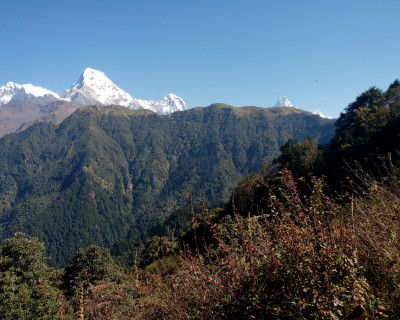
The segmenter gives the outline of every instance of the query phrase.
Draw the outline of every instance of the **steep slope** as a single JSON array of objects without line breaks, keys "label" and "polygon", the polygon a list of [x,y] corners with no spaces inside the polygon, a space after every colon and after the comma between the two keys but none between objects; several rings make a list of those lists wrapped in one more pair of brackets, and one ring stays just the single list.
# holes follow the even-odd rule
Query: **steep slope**
[{"label": "steep slope", "polygon": [[165,116],[161,116],[146,110],[132,110],[119,106],[101,107],[82,107],[58,125],[39,123],[18,134],[11,134],[0,139],[0,190],[0,234],[4,239],[19,230],[37,236],[48,244],[48,254],[53,257],[52,264],[60,266],[66,262],[78,248],[94,244],[109,247],[119,239],[137,234],[180,207],[187,205],[187,192],[192,187],[195,202],[204,197],[208,204],[214,205],[229,197],[232,188],[239,177],[248,171],[259,171],[261,164],[270,161],[278,154],[280,146],[289,139],[303,140],[309,138],[319,139],[323,143],[327,143],[334,134],[334,122],[293,108],[274,108],[266,109],[253,107],[235,108],[221,104],[203,108],[197,108]]},{"label": "steep slope", "polygon": [[43,121],[57,124],[61,123],[64,119],[80,107],[79,106],[68,102],[59,100],[49,94],[43,97],[27,97],[19,99],[14,99],[4,105],[0,106],[0,137],[1,137],[9,133],[22,131],[37,122]]},{"label": "steep slope", "polygon": [[68,90],[64,92],[61,98],[69,101],[83,105],[109,105],[114,104],[127,107],[130,106],[134,106],[138,107],[140,106],[135,99],[131,95],[119,88],[109,79],[106,76],[103,72],[88,68],[86,68],[76,83]]}]

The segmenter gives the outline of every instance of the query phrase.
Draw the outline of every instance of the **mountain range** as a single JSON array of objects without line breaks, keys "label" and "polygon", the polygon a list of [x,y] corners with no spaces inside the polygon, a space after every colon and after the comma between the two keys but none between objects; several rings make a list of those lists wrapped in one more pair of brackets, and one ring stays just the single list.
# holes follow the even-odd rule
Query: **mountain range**
[{"label": "mountain range", "polygon": [[54,266],[64,265],[79,248],[94,244],[109,248],[120,240],[139,235],[161,220],[169,217],[175,210],[187,206],[188,190],[192,188],[194,200],[204,198],[211,206],[227,200],[238,179],[245,173],[260,171],[261,165],[272,161],[279,153],[280,147],[289,139],[300,141],[310,138],[326,145],[333,136],[335,121],[298,109],[286,98],[279,99],[277,107],[269,108],[247,107],[235,108],[221,103],[202,108],[189,108],[182,99],[171,93],[159,101],[138,99],[119,88],[100,71],[87,68],[74,85],[60,96],[52,91],[28,84],[21,85],[10,82],[0,88],[0,187],[0,240],[19,231],[38,237],[47,244],[48,253]]},{"label": "mountain range", "polygon": [[82,106],[91,105],[120,105],[134,110],[139,109],[147,109],[159,114],[164,115],[189,109],[183,99],[173,94],[169,94],[159,101],[138,99],[116,86],[103,72],[87,68],[72,87],[64,92],[61,96],[47,89],[29,84],[22,85],[10,82],[0,88],[0,138],[8,133],[24,130],[35,122],[42,121],[58,124],[73,112]]},{"label": "mountain range", "polygon": [[41,97],[48,95],[48,96],[52,96],[55,98],[59,98],[58,94],[46,89],[28,84],[21,85],[12,82],[8,82],[5,86],[0,87],[0,106],[8,103],[12,100],[24,98]]},{"label": "mountain range", "polygon": [[[290,107],[297,108],[296,106],[292,104],[292,102],[286,97],[285,96],[278,98],[278,99],[276,103],[273,107]],[[318,110],[313,111],[313,114],[320,116],[321,118],[332,119],[334,118],[327,116],[323,114],[321,110],[317,109]]]},{"label": "mountain range", "polygon": [[5,86],[0,87],[0,106],[8,103],[13,100],[20,99],[33,98],[49,96],[64,101],[79,105],[119,105],[133,109],[148,109],[159,114],[168,114],[173,112],[186,110],[188,108],[183,99],[173,94],[169,94],[159,101],[137,99],[128,93],[116,86],[103,72],[89,68],[86,68],[76,83],[70,89],[65,91],[61,96],[47,89],[28,84],[20,85],[9,81]]},{"label": "mountain range", "polygon": [[[38,237],[47,244],[48,255],[52,257],[51,264],[60,266],[65,264],[77,249],[93,244],[110,247],[119,240],[137,235],[178,209],[187,206],[189,188],[193,190],[193,198],[196,203],[203,197],[209,205],[216,205],[228,199],[237,180],[247,172],[260,172],[262,164],[271,162],[279,153],[280,147],[289,139],[300,141],[310,138],[326,145],[334,135],[335,121],[322,118],[309,112],[289,107],[266,108],[248,107],[235,108],[224,104],[216,104],[208,107],[191,109],[166,115],[159,115],[149,110],[134,110],[119,106],[93,106],[81,107],[57,125],[41,121],[21,132],[9,134],[0,139],[0,239],[8,237],[19,231]],[[71,102],[55,100],[60,109]],[[54,97],[44,96],[36,99],[55,99]]]},{"label": "mountain range", "polygon": [[61,97],[62,101],[63,100],[82,105],[118,105],[130,108],[135,110],[140,109],[147,109],[159,114],[169,114],[173,112],[187,110],[188,108],[183,99],[173,94],[169,94],[159,101],[137,99],[128,93],[116,86],[103,72],[88,68],[82,73],[82,74],[77,82],[70,89],[65,91]]},{"label": "mountain range", "polygon": [[[65,90],[61,96],[47,89],[29,84],[20,84],[9,82],[0,88],[0,137],[8,133],[24,130],[35,122],[42,121],[58,124],[78,108],[89,105],[120,105],[134,110],[143,109],[147,109],[161,115],[166,115],[178,111],[183,111],[189,108],[181,97],[171,93],[167,95],[161,100],[149,100],[137,99],[114,84],[103,72],[89,68],[86,68],[79,78],[77,82],[72,85],[70,89]],[[297,108],[285,97],[280,97],[274,107],[292,107]],[[330,118],[323,115],[321,111],[317,110],[313,112],[323,118]]]}]

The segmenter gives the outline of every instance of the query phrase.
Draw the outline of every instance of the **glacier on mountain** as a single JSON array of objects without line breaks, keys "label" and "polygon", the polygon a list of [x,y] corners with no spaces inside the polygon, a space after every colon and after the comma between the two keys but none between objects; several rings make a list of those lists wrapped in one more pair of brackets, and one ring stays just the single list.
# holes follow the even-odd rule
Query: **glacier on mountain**
[{"label": "glacier on mountain", "polygon": [[173,94],[169,94],[161,100],[156,101],[154,100],[142,100],[138,99],[137,101],[141,108],[148,109],[160,114],[167,114],[178,111],[183,111],[189,109],[183,99]]}]

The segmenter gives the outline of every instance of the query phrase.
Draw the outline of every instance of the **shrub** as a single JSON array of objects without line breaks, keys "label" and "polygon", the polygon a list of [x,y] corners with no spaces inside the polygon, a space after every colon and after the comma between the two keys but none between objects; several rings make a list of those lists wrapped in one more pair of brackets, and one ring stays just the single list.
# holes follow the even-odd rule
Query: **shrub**
[{"label": "shrub", "polygon": [[178,271],[170,275],[166,281],[153,275],[146,290],[152,294],[144,318],[189,319],[273,318],[280,319],[341,319],[349,315],[358,306],[372,314],[373,310],[371,289],[363,275],[359,262],[352,226],[343,215],[342,208],[336,204],[323,193],[323,181],[314,178],[311,195],[306,199],[301,197],[290,171],[284,169],[282,173],[287,185],[286,197],[284,204],[272,195],[270,199],[274,205],[270,213],[261,216],[245,219],[234,213],[233,220],[226,216],[226,222],[215,225],[210,214],[208,222],[217,246],[208,248],[203,254],[195,255],[186,246],[181,253]]},{"label": "shrub", "polygon": [[[376,179],[359,168],[352,170],[352,177],[353,187],[349,196],[352,200],[348,208],[348,215],[352,217],[352,222],[357,242],[360,261],[365,269],[365,274],[374,289],[375,303],[380,309],[379,313],[383,314],[382,311],[389,315],[391,319],[400,319],[400,204],[400,184],[399,175],[389,159],[384,171],[386,175],[380,179]],[[383,300],[386,309],[381,304]]]}]

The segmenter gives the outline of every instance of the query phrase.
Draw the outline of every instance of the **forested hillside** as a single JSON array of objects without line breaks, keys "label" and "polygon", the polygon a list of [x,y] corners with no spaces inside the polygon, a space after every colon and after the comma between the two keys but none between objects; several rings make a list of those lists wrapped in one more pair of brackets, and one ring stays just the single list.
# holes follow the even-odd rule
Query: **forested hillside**
[{"label": "forested hillside", "polygon": [[[149,238],[142,251],[133,254],[130,268],[124,270],[117,265],[107,249],[91,245],[77,250],[64,269],[55,270],[47,267],[44,244],[37,238],[19,233],[5,240],[0,248],[0,314],[6,319],[172,319],[399,319],[400,281],[400,162],[398,145],[400,109],[400,83],[396,80],[387,91],[372,88],[362,94],[343,111],[338,122],[334,139],[324,149],[314,140],[297,141],[290,139],[281,146],[279,155],[259,173],[245,173],[238,181],[230,198],[219,207],[211,207],[190,195],[186,208],[176,211],[158,226],[157,235]],[[157,172],[165,172],[161,164],[179,162],[179,157],[196,145],[194,136],[180,148],[172,147],[173,153],[163,153],[173,132],[183,129],[182,122],[173,122],[167,138],[158,133],[168,120],[147,112],[130,114],[124,108],[88,108],[76,113],[59,127],[42,124],[25,131],[26,136],[42,133],[43,140],[21,139],[22,133],[0,141],[6,146],[17,150],[11,160],[18,164],[12,174],[2,177],[3,213],[3,227],[24,226],[25,221],[40,221],[41,216],[30,208],[53,210],[52,196],[59,201],[65,215],[69,209],[60,199],[71,197],[71,207],[80,205],[75,217],[92,217],[99,227],[106,210],[121,209],[112,213],[120,221],[140,216],[135,201],[135,185],[140,185],[137,175],[147,177],[147,185],[154,186],[150,176],[125,166],[127,159],[146,157],[141,161]],[[279,118],[289,110],[234,109],[224,106],[213,106],[205,110],[192,110],[191,116],[197,121],[190,123],[196,133],[196,126],[203,127],[205,137],[224,140],[224,137],[210,131],[223,132],[230,121],[238,129],[245,116],[250,116],[257,132],[257,121],[264,112],[272,112]],[[178,236],[171,232],[177,221],[185,220],[189,223]],[[133,141],[153,142],[152,151],[140,148]],[[18,189],[17,181],[24,182],[23,177],[39,177]],[[59,173],[60,180],[44,175],[45,171]],[[168,202],[157,191],[155,200],[162,204]],[[218,159],[225,149],[220,145],[213,157]],[[133,248],[120,245],[119,250],[126,253]],[[133,129],[135,125],[146,129],[147,134]],[[59,137],[72,142],[66,148]],[[150,204],[150,199],[138,200],[141,205]],[[149,132],[158,138],[155,143],[148,137]],[[98,197],[107,193],[108,197],[100,202]],[[44,151],[36,154],[29,152],[37,148]],[[44,180],[49,188],[39,189]],[[215,118],[230,120],[223,122],[210,120]],[[40,211],[50,223],[51,217]],[[68,120],[80,125],[69,126]],[[196,138],[204,134],[198,129]],[[100,171],[100,163],[108,164]],[[59,152],[44,152],[53,148]],[[58,160],[63,166],[53,166]],[[59,215],[53,221],[62,221]]]},{"label": "forested hillside", "polygon": [[277,108],[265,109],[252,107],[236,108],[221,104],[162,116],[146,111],[134,111],[119,106],[81,108],[57,126],[49,123],[39,123],[18,134],[7,135],[0,140],[0,198],[0,234],[3,239],[11,236],[18,230],[37,237],[46,243],[48,255],[52,257],[50,264],[57,266],[64,265],[77,249],[93,244],[110,247],[121,239],[133,237],[181,207],[187,207],[189,189],[193,189],[193,198],[205,198],[208,205],[215,205],[228,199],[237,180],[246,172],[258,172],[262,164],[270,161],[278,155],[280,146],[289,139],[299,140],[316,139],[326,145],[333,135],[334,121],[292,108]]}]

